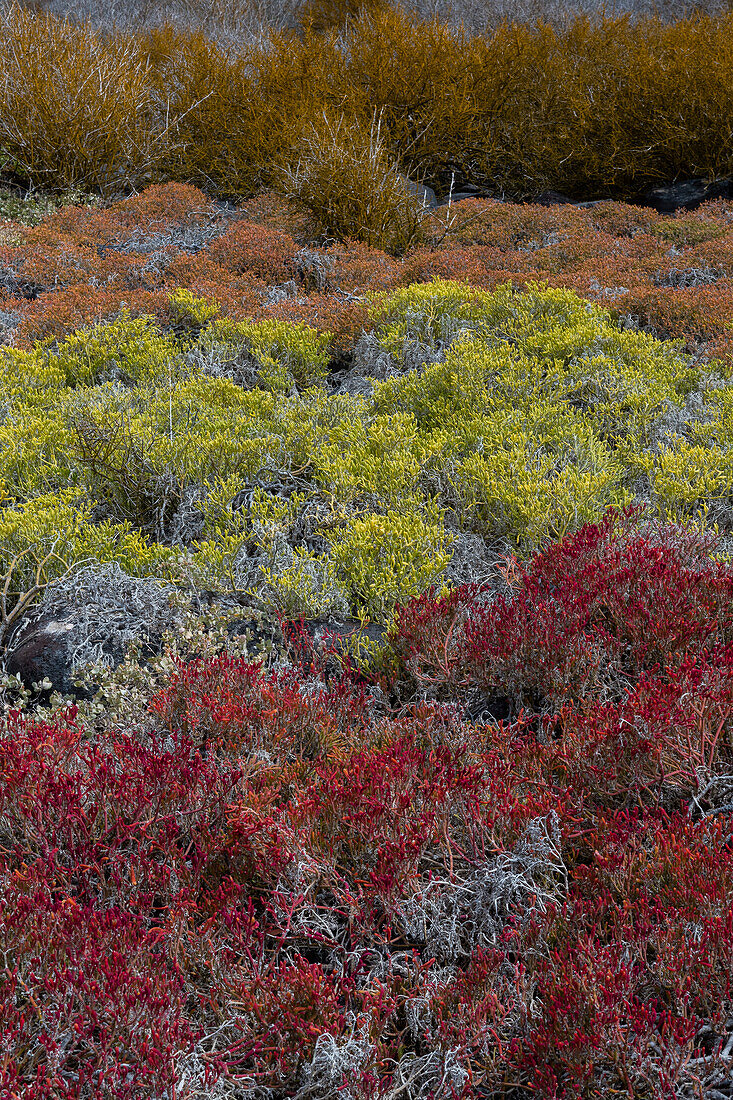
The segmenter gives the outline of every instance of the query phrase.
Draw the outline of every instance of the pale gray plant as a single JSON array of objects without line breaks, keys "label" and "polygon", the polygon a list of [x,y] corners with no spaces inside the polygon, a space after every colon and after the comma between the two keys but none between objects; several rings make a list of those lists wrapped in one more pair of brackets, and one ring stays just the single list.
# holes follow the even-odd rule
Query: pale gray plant
[{"label": "pale gray plant", "polygon": [[329,1100],[335,1095],[344,1100],[360,1100],[364,1093],[359,1089],[358,1078],[366,1069],[373,1054],[373,1046],[364,1029],[357,1029],[354,1021],[354,1031],[344,1040],[338,1041],[331,1033],[324,1032],[318,1037],[311,1060],[301,1070],[301,1085],[293,1095],[293,1100]]},{"label": "pale gray plant", "polygon": [[406,935],[411,941],[422,944],[430,955],[446,964],[467,958],[476,947],[492,947],[509,916],[515,914],[525,919],[530,912],[545,913],[547,905],[567,891],[567,872],[562,859],[558,818],[554,813],[532,820],[513,850],[499,854],[474,870],[443,877],[434,877],[397,905],[396,913]]},{"label": "pale gray plant", "polygon": [[707,267],[675,268],[665,273],[656,275],[653,282],[656,287],[682,289],[708,285],[716,282],[720,279],[726,277],[726,272],[707,266]]},{"label": "pale gray plant", "polygon": [[[263,40],[271,30],[295,28],[304,7],[304,0],[36,0],[36,6],[59,16],[69,16],[78,21],[90,20],[94,26],[107,30],[117,27],[147,29],[169,22],[176,26],[202,29],[222,44],[235,49],[254,40]],[[713,15],[729,10],[728,0],[396,0],[400,6],[427,21],[435,17],[457,29],[464,27],[470,33],[486,33],[504,22],[532,23],[541,20],[555,27],[562,27],[579,14],[594,18],[605,14],[635,18],[656,14],[668,22],[696,12]]]},{"label": "pale gray plant", "polygon": [[267,306],[277,304],[290,300],[294,300],[298,298],[298,288],[294,279],[290,279],[283,283],[268,287],[266,291],[262,292],[262,303]]},{"label": "pale gray plant", "polygon": [[469,1079],[469,1071],[459,1058],[458,1051],[450,1049],[446,1051],[434,1050],[420,1056],[411,1052],[402,1056],[395,1066],[393,1073],[393,1088],[387,1095],[387,1100],[397,1100],[404,1097],[408,1100],[451,1100],[456,1096],[460,1096]]},{"label": "pale gray plant", "polygon": [[692,425],[703,423],[710,418],[711,413],[706,405],[704,394],[697,389],[686,396],[683,403],[679,405],[668,401],[650,433],[649,441],[652,448],[662,450],[683,438],[687,438]]},{"label": "pale gray plant", "polygon": [[295,268],[299,279],[306,290],[311,291],[325,292],[330,277],[333,273],[335,264],[332,256],[322,250],[316,249],[302,248],[296,253],[294,260]]},{"label": "pale gray plant", "polygon": [[[211,1077],[211,1058],[231,1040],[236,1028],[236,1017],[231,1017],[197,1042],[193,1049],[179,1052],[175,1059],[175,1097],[187,1100],[273,1100],[275,1094],[272,1089],[258,1084],[251,1078],[234,1079],[225,1073],[212,1082]],[[167,1096],[158,1100],[172,1100]]]},{"label": "pale gray plant", "polygon": [[207,224],[174,226],[164,231],[149,233],[136,228],[118,248],[120,252],[148,255],[179,251],[195,254],[207,247],[226,230],[228,224],[224,221],[217,222],[213,220]]},{"label": "pale gray plant", "polygon": [[[46,619],[63,618],[74,624],[73,628],[59,635],[68,650],[68,666],[73,672],[91,663],[111,666],[116,658],[121,658],[130,643],[151,643],[177,622],[181,613],[174,600],[176,589],[153,578],[132,578],[114,563],[91,563],[49,584],[31,619],[31,623]],[[14,647],[11,639],[9,651]]]},{"label": "pale gray plant", "polygon": [[[275,607],[292,616],[304,615],[308,618],[347,617],[350,609],[348,598],[336,582],[332,564],[327,557],[320,557],[306,551],[298,555],[283,531],[274,530],[258,533],[255,523],[251,546],[243,548],[236,553],[229,566],[227,577],[221,579],[236,592],[254,601],[259,608]],[[290,590],[279,583],[284,574],[297,575],[297,590]]]}]

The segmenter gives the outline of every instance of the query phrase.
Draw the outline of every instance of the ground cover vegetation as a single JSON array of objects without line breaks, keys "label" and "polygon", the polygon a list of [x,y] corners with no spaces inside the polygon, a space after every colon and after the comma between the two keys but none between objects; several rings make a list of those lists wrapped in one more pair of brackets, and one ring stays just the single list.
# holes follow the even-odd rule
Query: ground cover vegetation
[{"label": "ground cover vegetation", "polygon": [[175,663],[144,706],[125,688],[92,721],[73,707],[46,717],[11,716],[0,744],[3,900],[2,1086],[9,1096],[58,1097],[493,1097],[725,1097],[731,1074],[731,612],[732,571],[711,538],[629,516],[586,527],[506,572],[505,591],[492,600],[478,586],[421,598],[400,612],[372,675],[355,675],[294,629],[288,661],[269,667],[224,653]]},{"label": "ground cover vegetation", "polygon": [[[312,4],[281,20],[263,6],[249,36],[202,3],[200,33],[156,19],[157,4],[124,30],[12,8],[3,27],[0,138],[8,185],[0,201],[0,1091],[13,1100],[500,1100],[730,1100],[733,1075],[733,294],[733,204],[722,199],[671,217],[615,200],[676,175],[728,173],[729,16],[560,18],[463,30],[400,7]],[[485,182],[519,198],[548,186],[609,196],[585,207],[452,198],[453,188]],[[446,204],[432,209],[405,174],[433,183]]]},{"label": "ground cover vegetation", "polygon": [[378,1098],[727,1097],[733,1070],[733,926],[731,922],[733,486],[728,206],[723,200],[671,218],[609,201],[590,208],[521,206],[474,199],[420,218],[420,239],[389,253],[363,241],[314,237],[312,214],[266,192],[235,208],[218,206],[194,187],[170,182],[112,204],[74,198],[50,213],[40,204],[4,221],[0,551],[2,651],[11,660],[29,622],[77,618],[65,652],[74,693],[5,674],[0,752],[0,1085],[7,1096],[41,1098]]}]

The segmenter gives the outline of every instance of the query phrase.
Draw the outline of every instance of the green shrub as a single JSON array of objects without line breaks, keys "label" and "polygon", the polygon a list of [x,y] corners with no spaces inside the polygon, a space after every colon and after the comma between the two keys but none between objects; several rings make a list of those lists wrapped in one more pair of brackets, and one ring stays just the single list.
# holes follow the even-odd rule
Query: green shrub
[{"label": "green shrub", "polygon": [[272,440],[262,421],[272,409],[272,397],[263,391],[247,393],[227,380],[186,380],[171,390],[161,387],[142,388],[122,393],[101,388],[84,392],[66,403],[64,411],[73,434],[70,449],[88,491],[112,509],[115,516],[128,521],[160,538],[168,537],[169,522],[187,495],[204,487],[208,482],[235,474],[243,478],[258,476],[268,468],[277,469],[278,440]]},{"label": "green shrub", "polygon": [[180,365],[178,348],[173,338],[163,336],[155,321],[148,317],[132,318],[127,310],[123,310],[118,319],[74,333],[48,351],[48,362],[51,369],[62,373],[68,385],[93,384],[108,380],[120,381],[127,385],[142,382],[156,382],[170,380]]},{"label": "green shrub", "polygon": [[175,295],[181,322],[168,336],[149,318],[121,317],[27,352],[0,349],[5,401],[0,431],[0,467],[8,545],[6,565],[20,552],[26,567],[48,554],[64,568],[85,556],[118,561],[127,572],[167,570],[198,584],[232,590],[250,602],[308,616],[351,613],[385,622],[394,606],[446,576],[455,530],[477,533],[487,542],[527,552],[643,495],[664,515],[733,525],[733,388],[691,363],[678,344],[617,327],[607,311],[566,291],[532,285],[522,293],[505,284],[490,292],[438,280],[374,299],[375,343],[404,369],[365,395],[331,394],[323,384],[329,357],[329,333],[275,319],[238,322],[215,314],[216,304],[188,292]]},{"label": "green shrub", "polygon": [[420,425],[438,427],[452,411],[530,405],[539,400],[566,403],[585,412],[602,438],[612,441],[629,438],[637,447],[647,444],[659,416],[670,403],[680,404],[696,386],[699,373],[682,353],[680,343],[660,341],[644,333],[620,330],[607,311],[577,296],[574,292],[531,284],[525,292],[515,291],[509,283],[492,292],[480,292],[463,284],[440,281],[402,289],[375,308],[380,343],[395,356],[416,343],[444,356],[444,361],[429,365],[420,375],[412,374],[376,386],[375,405],[385,412],[401,409],[413,413]]},{"label": "green shrub", "polygon": [[6,612],[34,586],[42,591],[46,584],[66,574],[75,567],[86,562],[117,562],[126,573],[133,576],[152,576],[175,579],[181,575],[175,553],[151,542],[128,524],[116,524],[108,521],[91,522],[91,503],[75,490],[63,490],[58,493],[39,496],[23,504],[4,508],[0,514],[0,574],[5,588]]},{"label": "green shrub", "polygon": [[8,496],[20,501],[71,486],[78,482],[72,454],[73,437],[64,419],[57,410],[39,410],[32,408],[18,410],[13,417],[0,424],[0,476]]},{"label": "green shrub", "polygon": [[41,409],[52,406],[66,385],[66,374],[62,368],[39,349],[30,352],[4,346],[0,351],[0,404],[4,417],[11,415],[14,410],[20,406],[27,408],[34,407]]},{"label": "green shrub", "polygon": [[201,329],[220,314],[221,308],[217,302],[206,298],[194,295],[190,290],[183,288],[177,288],[169,297],[169,305],[176,330],[184,334],[190,332],[198,333]]},{"label": "green shrub", "polygon": [[482,447],[470,446],[464,456],[446,460],[442,467],[443,495],[455,508],[463,525],[491,539],[502,535],[528,551],[602,517],[608,506],[621,507],[630,502],[631,495],[624,487],[624,465],[575,410],[539,403],[534,408],[513,410],[506,407],[493,416],[482,417]]}]

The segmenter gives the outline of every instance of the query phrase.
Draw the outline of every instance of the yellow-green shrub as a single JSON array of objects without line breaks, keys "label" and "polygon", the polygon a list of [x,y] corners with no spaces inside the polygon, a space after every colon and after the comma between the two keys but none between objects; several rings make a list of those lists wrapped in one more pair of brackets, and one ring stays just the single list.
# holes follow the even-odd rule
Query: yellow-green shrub
[{"label": "yellow-green shrub", "polygon": [[221,308],[218,302],[204,297],[194,295],[191,291],[185,288],[177,288],[169,297],[169,306],[176,328],[184,331],[191,330],[195,332],[202,328],[220,314]]},{"label": "yellow-green shrub", "polygon": [[68,385],[91,384],[110,379],[131,383],[171,380],[174,373],[180,369],[179,353],[175,340],[162,334],[155,321],[148,317],[132,318],[127,310],[123,310],[121,316],[112,321],[76,332],[56,345],[51,345],[48,352],[48,362],[51,369],[61,372]]},{"label": "yellow-green shrub", "polygon": [[[306,501],[305,494],[294,493],[286,500],[271,497],[259,487],[247,492],[239,478],[231,477],[212,487],[200,505],[205,519],[205,538],[196,542],[190,568],[196,581],[210,587],[222,586],[262,606],[273,606],[287,615],[312,618],[332,614],[349,614],[349,605],[339,584],[335,566],[328,556],[316,554],[304,546],[291,546],[293,528]],[[235,500],[241,501],[237,507],[232,507]]]},{"label": "yellow-green shrub", "polygon": [[649,476],[651,498],[664,516],[677,522],[684,522],[692,516],[705,517],[711,505],[721,502],[731,503],[733,499],[733,448],[695,446],[682,439],[677,446],[668,448],[660,453],[641,456],[639,464]]},{"label": "yellow-green shrub", "polygon": [[[28,352],[0,351],[7,398],[0,430],[0,471],[8,516],[35,524],[32,546],[47,547],[51,531],[99,558],[126,544],[138,570],[185,559],[185,575],[208,585],[220,585],[293,614],[357,613],[384,620],[394,605],[439,579],[452,555],[448,526],[468,529],[527,551],[629,502],[648,483],[651,499],[663,514],[697,515],[714,502],[719,517],[732,500],[733,389],[693,366],[677,344],[618,328],[608,312],[568,291],[531,286],[523,293],[504,285],[491,292],[439,280],[374,301],[377,338],[397,358],[415,358],[410,348],[428,349],[429,364],[375,385],[371,397],[331,394],[319,384],[328,360],[328,334],[278,320],[238,322],[212,315],[215,305],[188,293],[179,295],[183,337],[165,336],[151,319],[122,317]],[[237,384],[234,365],[245,361],[254,372],[247,384]],[[107,521],[93,524],[90,509],[96,501]],[[175,553],[147,540],[183,545]],[[71,535],[72,497],[80,509]],[[211,376],[215,361],[220,367],[234,377]]]},{"label": "yellow-green shrub", "polygon": [[91,503],[76,490],[63,490],[56,494],[46,494],[16,506],[3,508],[0,514],[0,569],[3,575],[11,577],[9,591],[12,597],[34,584],[39,565],[45,561],[41,579],[45,583],[63,575],[75,565],[86,561],[117,562],[126,573],[135,576],[158,576],[173,579],[180,575],[176,557],[170,550],[150,542],[138,531],[127,524],[116,524],[108,521],[91,522]]},{"label": "yellow-green shrub", "polygon": [[37,349],[31,352],[3,346],[0,350],[0,407],[5,416],[11,415],[17,406],[46,408],[53,404],[66,385],[66,374],[58,364],[49,361],[49,357]]},{"label": "yellow-green shrub", "polygon": [[18,410],[13,417],[0,424],[0,476],[10,497],[21,500],[73,485],[78,481],[72,454],[72,435],[62,416],[54,410],[37,410],[32,407]]},{"label": "yellow-green shrub", "polygon": [[72,434],[70,449],[87,489],[112,508],[117,516],[161,536],[168,519],[180,503],[187,488],[205,485],[210,481],[234,475],[245,478],[278,469],[279,441],[270,435],[263,420],[272,409],[272,396],[263,391],[244,391],[229,381],[196,379],[182,382],[171,390],[161,387],[121,392],[102,388],[82,392],[66,403],[64,411]]},{"label": "yellow-green shrub", "polygon": [[[432,349],[446,345],[460,333],[482,327],[488,320],[487,314],[494,299],[492,295],[463,283],[436,279],[426,284],[415,284],[398,289],[390,295],[375,295],[371,315],[377,326],[380,344],[397,359],[402,358],[407,345],[416,342]],[[511,294],[511,287],[506,287],[507,295]]]},{"label": "yellow-green shrub", "polygon": [[390,380],[375,387],[375,407],[386,412],[401,409],[411,412],[421,426],[437,427],[458,409],[477,412],[483,409],[530,407],[539,400],[549,403],[566,403],[585,411],[602,439],[632,439],[635,446],[646,445],[656,420],[669,403],[680,403],[696,385],[699,374],[682,353],[679,343],[659,341],[644,333],[620,330],[605,310],[567,290],[530,285],[526,292],[515,291],[509,283],[492,292],[480,292],[463,284],[440,281],[402,289],[378,307],[379,339],[386,349],[396,353],[414,341],[436,349],[449,344],[444,361],[428,365],[423,373]]},{"label": "yellow-green shrub", "polygon": [[681,419],[669,433],[664,445],[637,456],[638,467],[649,477],[651,498],[660,510],[671,518],[683,521],[692,516],[705,518],[712,504],[730,509],[733,502],[733,390],[728,386],[703,391],[704,403],[699,406],[696,415]]},{"label": "yellow-green shrub", "polygon": [[270,318],[264,320],[235,322],[227,319],[213,320],[201,334],[192,352],[196,361],[210,364],[209,368],[226,371],[228,366],[236,372],[237,366],[250,359],[257,375],[257,384],[276,393],[288,393],[295,386],[300,390],[319,384],[327,375],[330,333],[321,333],[306,324],[293,324]]},{"label": "yellow-green shrub", "polygon": [[490,538],[503,535],[529,551],[551,538],[558,538],[586,523],[598,520],[609,506],[623,507],[631,496],[624,488],[624,466],[576,410],[541,403],[530,409],[505,409],[482,418],[481,447],[472,447],[464,457],[448,460],[443,468],[444,494],[457,511],[462,524]]},{"label": "yellow-green shrub", "polygon": [[383,622],[387,620],[395,604],[417,595],[439,579],[450,559],[451,538],[442,524],[439,510],[433,506],[426,509],[424,514],[411,509],[401,511],[389,510],[384,515],[374,514],[352,519],[341,529],[328,534],[334,564],[342,577],[356,613],[362,617]]},{"label": "yellow-green shrub", "polygon": [[399,412],[392,415],[378,415],[365,420],[354,418],[337,423],[313,455],[314,482],[342,504],[365,498],[372,498],[397,506],[407,501],[417,493],[425,447],[418,435],[415,420],[410,414]]}]

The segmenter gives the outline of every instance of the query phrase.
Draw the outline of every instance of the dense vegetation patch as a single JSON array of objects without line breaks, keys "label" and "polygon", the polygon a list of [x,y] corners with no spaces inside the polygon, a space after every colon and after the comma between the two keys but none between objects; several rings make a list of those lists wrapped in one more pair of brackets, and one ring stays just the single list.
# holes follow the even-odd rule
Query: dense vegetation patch
[{"label": "dense vegetation patch", "polygon": [[[0,147],[6,170],[35,185],[94,188],[108,194],[166,179],[197,183],[226,197],[245,197],[281,179],[284,168],[324,175],[324,157],[336,157],[335,129],[348,136],[369,133],[378,119],[385,159],[447,193],[452,177],[491,188],[494,193],[524,198],[551,186],[577,197],[632,197],[651,185],[682,177],[727,175],[731,170],[731,15],[690,16],[668,24],[657,18],[604,17],[575,19],[558,26],[506,22],[484,34],[472,34],[436,17],[428,21],[386,3],[343,6],[334,28],[317,14],[298,31],[275,31],[227,45],[202,33],[165,26],[134,34],[117,29],[96,32],[92,26],[12,6],[3,18],[0,60],[5,77],[0,98]],[[362,170],[370,161],[369,141],[361,142]],[[294,190],[307,200],[309,188]]]},{"label": "dense vegetation patch", "polygon": [[491,292],[439,280],[371,298],[370,325],[353,349],[349,370],[334,383],[328,333],[275,319],[233,321],[219,315],[218,304],[179,290],[168,297],[176,320],[165,333],[152,317],[119,318],[25,350],[7,348],[0,354],[4,399],[0,471],[5,499],[0,541],[10,594],[23,592],[38,561],[54,550],[43,572],[48,580],[88,557],[117,562],[135,575],[152,573],[234,593],[294,615],[346,614],[386,623],[395,604],[450,579],[453,554],[470,548],[478,571],[502,550],[528,551],[636,500],[648,500],[663,519],[696,517],[730,530],[732,481],[729,371],[723,363],[695,364],[677,344],[618,327],[607,311],[570,291],[533,286],[521,292],[506,284]]},{"label": "dense vegetation patch", "polygon": [[[0,1079],[8,1094],[42,1097],[330,1097],[569,1097],[722,1095],[730,1076],[731,926],[731,571],[712,540],[630,517],[586,528],[507,573],[503,595],[473,587],[406,606],[390,635],[377,681],[402,693],[399,714],[386,705],[383,688],[342,672],[295,632],[288,662],[272,669],[225,655],[181,663],[147,707],[126,702],[125,721],[100,713],[91,727],[73,709],[41,722],[12,718],[0,743],[3,998],[0,1007],[5,1054]],[[508,705],[506,720],[495,720],[499,691]]]},{"label": "dense vegetation patch", "polygon": [[197,189],[172,183],[105,207],[76,205],[2,224],[3,345],[0,349],[0,607],[6,659],[33,621],[74,622],[64,650],[78,697],[3,676],[0,757],[0,1093],[32,1100],[328,1100],[436,1100],[627,1097],[721,1100],[733,1073],[731,818],[733,811],[733,487],[728,204],[669,219],[613,203],[572,211],[472,201],[420,223],[425,236],[398,258],[366,242],[314,240],[313,222],[264,194],[237,210],[216,207]]}]

